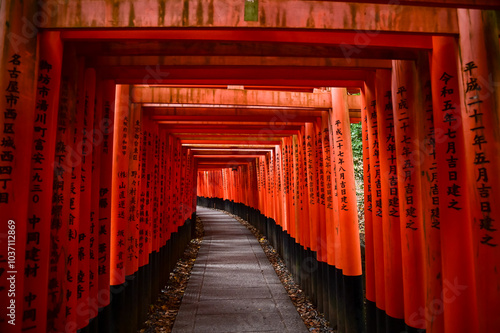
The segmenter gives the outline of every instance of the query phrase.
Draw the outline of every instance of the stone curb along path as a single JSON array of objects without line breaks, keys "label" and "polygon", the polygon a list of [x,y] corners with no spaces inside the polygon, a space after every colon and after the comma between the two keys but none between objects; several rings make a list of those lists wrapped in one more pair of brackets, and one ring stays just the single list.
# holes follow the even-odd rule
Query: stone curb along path
[{"label": "stone curb along path", "polygon": [[187,332],[309,332],[257,240],[250,231],[233,218],[219,211],[198,207],[197,214],[203,221],[205,234],[186,289],[172,332],[176,333]]}]

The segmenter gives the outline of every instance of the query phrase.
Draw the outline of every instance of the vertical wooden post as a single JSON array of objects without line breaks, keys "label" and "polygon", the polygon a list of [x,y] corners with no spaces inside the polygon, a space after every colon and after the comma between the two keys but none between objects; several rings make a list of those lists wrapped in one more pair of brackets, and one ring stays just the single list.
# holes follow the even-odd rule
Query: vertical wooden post
[{"label": "vertical wooden post", "polygon": [[[434,118],[434,125],[436,129],[436,149],[440,192],[439,203],[440,223],[436,226],[441,230],[442,274],[443,288],[442,297],[438,298],[428,310],[430,314],[443,315],[443,326],[446,332],[463,328],[473,331],[477,329],[476,296],[474,278],[474,267],[472,255],[472,229],[469,205],[470,201],[467,189],[467,177],[464,128],[467,116],[463,113],[460,99],[459,76],[456,57],[457,51],[455,38],[433,37],[432,66],[432,71],[431,75],[432,83]],[[454,288],[455,283],[460,289]],[[466,286],[465,290],[460,286]]]},{"label": "vertical wooden post", "polygon": [[[340,188],[338,180],[338,176],[339,167],[336,162],[337,160],[337,150],[335,146],[335,133],[333,112],[329,110],[329,122],[330,150],[330,154],[332,169],[333,203],[333,228],[334,232],[333,236],[335,259],[335,266],[333,272],[331,272],[333,276],[333,281],[335,286],[334,290],[335,294],[336,318],[337,329],[341,331],[345,330],[346,321],[345,290],[343,284],[342,269],[343,271],[343,256],[341,232],[340,213]],[[332,106],[336,105],[336,103],[342,103],[342,99],[333,101],[332,98]]]},{"label": "vertical wooden post", "polygon": [[301,225],[302,218],[301,220],[303,206],[301,202],[301,187],[302,181],[300,175],[301,164],[300,155],[299,142],[298,135],[293,135],[292,138],[293,160],[294,175],[293,182],[294,207],[295,225],[295,240],[298,244],[302,244]]},{"label": "vertical wooden post", "polygon": [[79,158],[72,146],[74,142],[74,134],[76,126],[75,112],[77,81],[78,73],[74,65],[77,60],[73,49],[66,49],[64,52],[61,78],[54,164],[54,176],[52,202],[52,210],[50,240],[49,278],[48,289],[48,301],[47,330],[51,332],[55,331],[76,330],[76,323],[69,324],[74,327],[66,326],[66,311],[69,287],[67,270],[68,266],[69,236],[70,227],[69,222],[72,169],[79,163]]},{"label": "vertical wooden post", "polygon": [[335,266],[335,261],[334,220],[334,209],[333,205],[334,189],[334,181],[333,177],[331,153],[330,135],[328,117],[328,113],[325,112],[322,116],[321,130],[322,140],[322,151],[323,165],[324,183],[325,191],[324,195],[325,207],[325,227],[324,231],[325,235],[324,241],[326,253],[325,254],[326,261],[330,266]]},{"label": "vertical wooden post", "polygon": [[129,152],[128,168],[129,172],[127,188],[128,192],[128,204],[127,208],[128,212],[126,247],[127,251],[126,270],[126,276],[131,275],[138,271],[139,265],[139,222],[138,209],[140,181],[139,172],[139,159],[141,152],[141,131],[142,133],[141,105],[134,102],[131,106],[129,122],[128,152]]},{"label": "vertical wooden post", "polygon": [[382,188],[382,213],[385,283],[385,292],[386,328],[387,332],[396,332],[404,330],[404,305],[401,248],[400,213],[400,202],[398,196],[398,182],[396,144],[394,128],[394,119],[391,88],[391,70],[376,70],[376,85],[375,89],[377,103],[376,108],[379,137],[380,169]]},{"label": "vertical wooden post", "polygon": [[64,199],[69,199],[68,228],[68,251],[66,259],[67,270],[66,273],[66,278],[68,282],[66,312],[66,330],[69,332],[75,332],[79,327],[78,308],[79,300],[82,295],[78,293],[79,277],[79,267],[82,256],[79,253],[80,227],[84,225],[81,218],[81,199],[82,195],[81,186],[84,186],[82,175],[82,166],[84,159],[82,154],[83,140],[83,133],[85,126],[85,59],[82,57],[78,57],[78,74],[76,96],[76,105],[72,113],[74,125],[69,148],[72,153],[74,159],[72,165],[69,197]]},{"label": "vertical wooden post", "polygon": [[[30,189],[30,176],[33,162],[42,162],[45,157],[41,156],[42,152],[36,152],[32,155],[35,102],[36,96],[41,92],[37,88],[38,67],[37,56],[37,33],[25,28],[35,13],[36,8],[29,2],[8,1],[2,3],[0,36],[2,48],[0,55],[0,90],[2,94],[0,102],[0,246],[2,250],[0,257],[0,304],[2,311],[0,318],[0,331],[20,332],[24,324],[23,318],[33,318],[33,310],[28,308],[24,313],[23,308],[26,303],[23,297],[23,277],[38,276],[39,263],[25,262],[25,249],[28,224],[33,217],[27,216],[28,200],[32,199],[32,186]],[[15,284],[15,292],[11,286]]]},{"label": "vertical wooden post", "polygon": [[89,311],[90,263],[91,201],[93,188],[92,187],[92,174],[93,140],[95,97],[96,81],[95,70],[92,68],[87,68],[84,75],[83,100],[78,102],[82,104],[83,120],[83,126],[81,140],[77,147],[77,152],[81,155],[82,161],[80,167],[80,185],[78,189],[80,193],[80,210],[77,245],[78,249],[78,269],[76,278],[77,282],[77,290],[76,295],[77,301],[77,305],[75,310],[78,327],[80,329],[88,325],[90,317]]},{"label": "vertical wooden post", "polygon": [[[56,143],[57,119],[58,110],[63,48],[59,32],[43,32],[40,36],[39,78],[37,90],[45,92],[37,95],[35,109],[35,119],[33,129],[33,137],[32,154],[41,158],[31,160],[31,182],[29,187],[31,194],[28,198],[28,219],[25,262],[25,270],[29,270],[33,267],[38,267],[38,273],[24,277],[24,296],[23,313],[27,314],[22,326],[23,330],[28,331],[47,328],[47,308],[48,294],[46,288],[41,290],[40,286],[48,286],[50,247],[50,233],[53,190],[54,171],[53,167]],[[7,168],[5,175],[11,169]]]},{"label": "vertical wooden post", "polygon": [[366,110],[365,116],[367,122],[366,126],[368,137],[368,142],[370,182],[364,186],[371,186],[372,223],[373,237],[373,254],[375,277],[376,315],[376,324],[378,333],[386,331],[385,304],[385,271],[383,239],[382,204],[382,189],[380,151],[377,115],[377,97],[375,91],[375,73],[371,73],[365,82],[363,94],[363,104],[362,108]]},{"label": "vertical wooden post", "polygon": [[[90,219],[89,246],[89,311],[90,319],[97,317],[99,308],[98,304],[99,292],[99,285],[98,287],[99,277],[98,273],[99,267],[99,223],[100,217],[99,212],[101,175],[100,174],[102,151],[103,153],[104,134],[101,126],[101,122],[103,118],[102,92],[104,88],[104,81],[98,76],[95,89],[95,97],[91,104],[95,107],[92,131],[89,136],[93,146],[92,155],[92,168],[91,166],[92,188]],[[101,90],[101,95],[99,96]]]},{"label": "vertical wooden post", "polygon": [[305,249],[310,248],[310,238],[309,215],[309,207],[308,188],[307,171],[306,173],[307,165],[306,155],[305,136],[305,129],[303,126],[298,137],[299,157],[300,175],[299,179],[300,185],[300,207],[301,211],[300,218],[300,233],[302,241],[301,243]]},{"label": "vertical wooden post", "polygon": [[[139,223],[140,227],[139,246],[139,267],[149,264],[149,255],[151,252],[151,242],[150,238],[151,234],[151,222],[149,217],[150,211],[150,198],[149,191],[151,175],[151,169],[154,162],[152,158],[151,135],[151,128],[152,124],[150,118],[144,115],[143,122],[143,132],[141,149],[140,196],[138,204],[139,210]],[[170,155],[167,153],[167,161],[170,161]],[[168,197],[168,189],[166,194]]]},{"label": "vertical wooden post", "polygon": [[315,167],[316,163],[315,158],[315,137],[313,123],[305,123],[305,151],[306,169],[306,173],[308,188],[309,219],[310,231],[310,247],[312,251],[317,252],[318,248],[318,238],[319,232],[318,228],[319,208],[316,199],[316,180],[317,176]]},{"label": "vertical wooden post", "polygon": [[[500,240],[500,208],[496,203],[500,193],[500,158],[498,154],[500,147],[500,139],[497,132],[500,126],[500,58],[498,19],[494,11],[467,9],[457,9],[460,34],[459,68],[461,73],[460,93],[462,98],[462,118],[464,122],[468,188],[472,227],[472,242],[475,270],[476,290],[468,284],[473,280],[459,281],[468,288],[462,291],[465,299],[470,297],[469,312],[470,322],[468,327],[481,331],[498,331],[500,327],[500,319],[493,309],[500,307]],[[463,318],[463,311],[447,314],[445,304],[445,317],[446,323],[453,318]],[[473,322],[475,305],[472,299],[474,293],[476,294],[479,329]]]},{"label": "vertical wooden post", "polygon": [[[316,191],[316,201],[318,205],[318,219],[316,223],[318,224],[318,261],[327,263],[327,251],[326,214],[325,181],[324,165],[325,163],[323,155],[323,122],[320,117],[314,124],[316,149],[316,168],[317,172]],[[327,127],[327,119],[325,117],[326,123]]]},{"label": "vertical wooden post", "polygon": [[115,100],[115,82],[106,79],[103,83],[102,90],[97,90],[97,103],[102,106],[103,113],[102,118],[99,123],[99,127],[103,135],[103,139],[100,159],[99,202],[98,239],[98,249],[97,253],[98,265],[98,304],[99,308],[107,306],[110,302],[110,275],[111,267],[110,244],[112,207],[111,203],[112,183],[112,169],[114,157],[114,142]]},{"label": "vertical wooden post", "polygon": [[342,265],[343,285],[345,292],[345,332],[365,332],[363,308],[361,256],[359,238],[359,230],[357,214],[357,204],[355,188],[353,159],[351,142],[349,113],[347,105],[347,90],[335,87],[332,91],[332,111],[331,115],[334,133],[334,143],[337,167],[336,175],[339,197],[339,213],[340,235],[342,247]]},{"label": "vertical wooden post", "polygon": [[111,211],[110,250],[110,285],[115,286],[123,284],[126,276],[125,265],[127,252],[126,249],[127,225],[128,210],[127,209],[129,166],[129,156],[128,143],[131,139],[129,136],[129,131],[131,127],[130,118],[130,104],[129,95],[130,87],[126,85],[117,85],[116,90],[115,112],[113,150],[113,167],[112,176]]},{"label": "vertical wooden post", "polygon": [[365,255],[365,263],[366,295],[367,305],[366,310],[367,332],[377,332],[376,305],[375,262],[374,256],[373,221],[373,199],[371,181],[370,148],[368,125],[368,109],[362,106],[361,110],[362,126],[363,150],[363,170],[364,192],[364,199]]},{"label": "vertical wooden post", "polygon": [[426,332],[442,332],[444,328],[443,311],[430,311],[441,297],[442,291],[441,233],[439,228],[440,218],[439,196],[443,188],[439,182],[436,149],[435,130],[433,112],[433,104],[428,53],[421,53],[417,61],[419,84],[416,89],[421,89],[422,111],[416,114],[418,119],[420,144],[421,177],[424,236],[424,255],[425,277],[425,306],[416,317],[420,320],[425,320]]},{"label": "vertical wooden post", "polygon": [[410,331],[425,328],[425,321],[418,320],[419,309],[424,307],[424,276],[423,253],[423,228],[420,177],[420,139],[418,135],[417,112],[422,112],[419,97],[416,93],[417,76],[414,63],[410,61],[393,61],[393,71],[392,92],[397,159],[398,173],[398,187],[400,210],[403,270],[403,279],[405,306],[405,321]]}]

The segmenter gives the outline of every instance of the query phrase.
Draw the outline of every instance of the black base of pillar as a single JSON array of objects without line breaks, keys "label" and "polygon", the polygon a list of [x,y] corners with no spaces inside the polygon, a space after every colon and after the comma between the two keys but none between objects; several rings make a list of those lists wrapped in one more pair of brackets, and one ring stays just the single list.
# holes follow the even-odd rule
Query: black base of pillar
[{"label": "black base of pillar", "polygon": [[404,322],[404,319],[399,319],[386,315],[386,332],[394,332],[401,333],[406,332],[406,326]]},{"label": "black base of pillar", "polygon": [[137,272],[126,277],[124,283],[116,286],[110,286],[110,304],[99,309],[97,317],[92,319],[87,326],[78,331],[80,333],[106,333],[110,332],[131,333],[135,333],[146,319],[148,310],[151,303],[156,302],[156,297],[168,281],[170,274],[178,259],[182,256],[185,248],[194,235],[195,221],[195,213],[191,218],[185,221],[185,222],[158,251],[154,252],[149,255],[149,263],[139,268]]}]

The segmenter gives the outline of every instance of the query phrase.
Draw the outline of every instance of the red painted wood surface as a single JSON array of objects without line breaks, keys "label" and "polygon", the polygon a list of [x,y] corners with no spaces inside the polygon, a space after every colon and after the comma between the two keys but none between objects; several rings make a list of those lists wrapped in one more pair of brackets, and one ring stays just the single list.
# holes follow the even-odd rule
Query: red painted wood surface
[{"label": "red painted wood surface", "polygon": [[355,189],[353,161],[350,133],[350,123],[346,106],[347,94],[345,89],[332,89],[332,108],[331,117],[332,127],[335,132],[333,133],[337,168],[336,174],[339,216],[339,222],[342,257],[341,262],[343,274],[349,276],[357,276],[361,275],[361,259],[359,241],[359,230],[357,214],[357,205]]},{"label": "red painted wood surface", "polygon": [[416,113],[422,112],[420,101],[421,96],[417,94],[416,84],[418,84],[414,64],[410,62],[400,61],[393,61],[392,98],[393,102],[394,124],[396,145],[398,176],[398,190],[400,206],[401,236],[401,247],[402,251],[405,319],[406,324],[415,328],[425,328],[425,321],[419,320],[418,315],[419,309],[424,307],[424,290],[423,237],[422,196],[420,182],[420,151],[418,131],[418,125],[416,121]]},{"label": "red painted wood surface", "polygon": [[28,199],[28,219],[29,223],[26,236],[26,253],[24,269],[30,271],[37,266],[36,273],[24,277],[24,295],[23,313],[29,314],[23,322],[22,327],[26,331],[47,328],[47,315],[48,293],[44,290],[40,290],[40,286],[49,285],[50,232],[51,225],[54,175],[52,163],[56,148],[56,131],[59,101],[59,92],[61,73],[63,46],[58,32],[44,32],[40,37],[39,78],[37,90],[45,93],[38,94],[35,109],[35,122],[33,128],[33,139],[32,154],[41,157],[31,161],[30,192]]},{"label": "red painted wood surface", "polygon": [[110,303],[111,297],[109,289],[110,283],[110,245],[112,206],[111,202],[112,186],[112,173],[113,159],[115,108],[115,85],[113,81],[105,80],[102,84],[102,89],[97,89],[97,103],[98,107],[102,108],[102,117],[99,123],[99,129],[102,136],[101,148],[100,165],[98,171],[100,172],[98,194],[99,201],[98,236],[98,249],[97,253],[98,263],[98,288],[97,301],[98,307],[102,307],[106,306]]},{"label": "red painted wood surface", "polygon": [[385,308],[387,315],[399,319],[404,319],[404,300],[402,272],[401,243],[401,235],[400,208],[398,194],[398,174],[397,167],[396,142],[394,128],[394,119],[391,89],[391,72],[388,70],[381,70],[376,72],[376,84],[375,91],[377,103],[376,107],[377,111],[377,120],[379,136],[380,169],[382,189],[382,212],[384,259],[385,293]]},{"label": "red painted wood surface", "polygon": [[[472,279],[465,280],[463,285],[470,285],[462,294],[472,302],[470,308],[475,309],[473,295],[476,297],[479,326],[474,325],[475,310],[471,310],[470,328],[482,331],[497,330],[500,326],[500,318],[492,313],[492,309],[500,305],[500,254],[498,224],[500,220],[500,209],[496,203],[500,182],[498,153],[500,146],[498,131],[500,124],[498,113],[500,100],[500,91],[496,82],[500,82],[500,72],[498,67],[500,55],[497,20],[493,12],[461,9],[457,11],[460,24],[459,55],[459,87],[464,125],[465,148],[467,171],[467,189],[469,193],[470,219],[472,226],[472,243],[475,268],[468,269],[466,265],[463,269],[467,271],[474,270],[476,287],[471,286]],[[462,317],[463,310],[447,314],[445,309],[445,320]]]},{"label": "red painted wood surface", "polygon": [[376,86],[375,75],[373,75],[365,82],[364,93],[364,110],[366,107],[366,123],[368,138],[370,181],[364,186],[371,187],[371,196],[373,236],[373,252],[375,271],[375,284],[376,304],[378,309],[385,311],[385,263],[383,243],[382,199],[382,187],[380,150],[377,111],[377,96],[375,90]]}]

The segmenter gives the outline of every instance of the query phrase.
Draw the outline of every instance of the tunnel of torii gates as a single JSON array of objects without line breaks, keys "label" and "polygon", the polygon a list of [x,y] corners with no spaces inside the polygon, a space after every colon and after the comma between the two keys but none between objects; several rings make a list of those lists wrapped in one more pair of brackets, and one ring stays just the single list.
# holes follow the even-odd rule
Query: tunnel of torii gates
[{"label": "tunnel of torii gates", "polygon": [[[0,332],[132,332],[140,325],[193,233],[196,204],[225,209],[248,220],[263,232],[282,256],[301,287],[339,332],[500,332],[500,183],[500,125],[499,114],[500,92],[499,2],[486,0],[341,1],[172,0],[162,0],[1,1],[0,5],[1,67],[0,226],[1,230],[0,285]],[[365,245],[360,246],[350,124],[362,121],[363,143]]]}]

